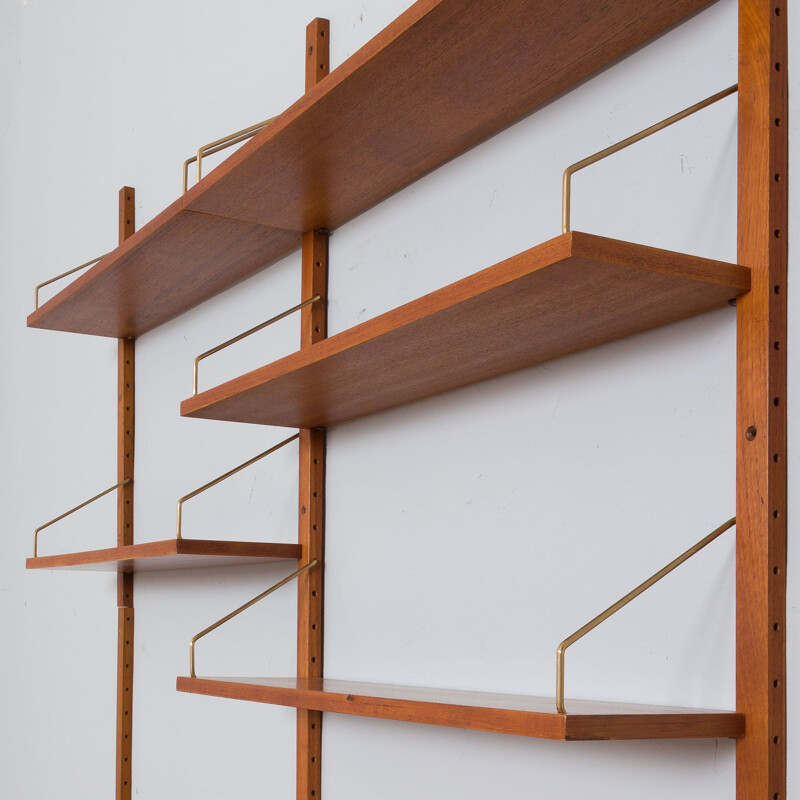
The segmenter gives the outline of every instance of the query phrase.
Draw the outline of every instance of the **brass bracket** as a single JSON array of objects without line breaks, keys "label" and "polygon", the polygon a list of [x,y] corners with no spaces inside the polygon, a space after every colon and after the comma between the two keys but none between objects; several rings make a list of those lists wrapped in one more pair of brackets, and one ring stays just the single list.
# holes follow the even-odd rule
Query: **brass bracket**
[{"label": "brass bracket", "polygon": [[74,273],[95,264],[110,254],[111,250],[109,253],[106,253],[58,275],[39,284],[35,288],[35,295],[34,310],[39,309],[39,293],[42,288]]},{"label": "brass bracket", "polygon": [[618,601],[568,637],[558,646],[556,664],[556,704],[558,713],[566,715],[564,682],[565,678],[565,655],[566,649],[584,636],[679,566],[716,539],[723,533],[735,525],[737,519],[733,517],[675,559],[666,566],[642,583]]},{"label": "brass bracket", "polygon": [[230,620],[283,586],[287,584],[307,571],[319,564],[318,559],[314,559],[308,563],[241,606],[194,636],[190,641],[189,649],[190,661],[190,678],[196,678],[195,665],[195,645],[198,640]]},{"label": "brass bracket", "polygon": [[571,177],[574,173],[650,136],[738,91],[738,83],[671,116],[629,137],[571,165],[564,171],[562,182],[562,232],[567,234],[570,230]]},{"label": "brass bracket", "polygon": [[182,507],[184,502],[194,497],[244,469],[269,455],[295,440],[299,438],[299,434],[295,434],[227,472],[186,495],[180,498],[177,503],[176,539],[182,540]]},{"label": "brass bracket", "polygon": [[199,148],[196,154],[185,161],[183,165],[183,192],[188,191],[188,168],[191,163],[196,162],[196,181],[200,181],[202,177],[202,160],[204,156],[210,155],[249,139],[277,118],[273,117],[204,145]]},{"label": "brass bracket", "polygon": [[126,485],[132,482],[132,478],[127,478],[114,485],[66,512],[60,515],[35,529],[34,536],[33,557],[36,558],[38,554],[38,535],[40,531],[60,521],[109,493]]},{"label": "brass bracket", "polygon": [[198,391],[198,369],[200,361],[238,342],[251,335],[320,300],[321,295],[316,295],[264,322],[230,339],[199,355],[194,359],[193,366],[193,396],[197,395]]}]

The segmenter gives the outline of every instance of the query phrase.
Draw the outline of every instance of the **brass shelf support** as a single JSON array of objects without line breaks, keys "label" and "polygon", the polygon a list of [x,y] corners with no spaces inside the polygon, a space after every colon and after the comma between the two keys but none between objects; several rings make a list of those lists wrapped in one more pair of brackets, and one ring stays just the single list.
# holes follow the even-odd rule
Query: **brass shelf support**
[{"label": "brass shelf support", "polygon": [[246,468],[280,449],[295,440],[299,439],[299,434],[295,434],[243,463],[186,495],[180,498],[177,503],[176,539],[182,540],[182,509],[184,502],[196,496]]},{"label": "brass shelf support", "polygon": [[202,177],[202,160],[205,156],[210,155],[249,139],[277,118],[273,117],[204,145],[199,148],[196,154],[185,161],[183,165],[183,192],[188,191],[188,171],[191,163],[196,162],[196,181],[200,181]]},{"label": "brass shelf support", "polygon": [[623,597],[618,601],[568,637],[558,645],[556,663],[556,699],[557,713],[566,714],[565,701],[565,652],[569,647],[671,572],[716,539],[723,533],[735,525],[737,519],[733,517],[723,524]]},{"label": "brass shelf support", "polygon": [[38,557],[38,536],[40,531],[60,521],[97,500],[113,491],[122,487],[132,482],[132,478],[127,478],[122,481],[114,485],[57,517],[51,520],[35,529],[34,535],[33,558]]},{"label": "brass shelf support", "polygon": [[738,83],[711,96],[625,139],[571,165],[564,171],[562,182],[562,233],[570,232],[571,178],[576,172],[628,147],[633,144],[640,141],[733,94],[738,91]]},{"label": "brass shelf support", "polygon": [[316,295],[264,322],[230,339],[199,355],[194,359],[193,366],[193,396],[197,395],[198,391],[198,374],[199,362],[204,359],[283,319],[321,299],[321,295]]},{"label": "brass shelf support", "polygon": [[39,309],[39,293],[42,288],[72,274],[95,264],[110,254],[109,252],[95,258],[82,264],[45,281],[39,284],[35,288],[34,310]]},{"label": "brass shelf support", "polygon": [[195,665],[195,645],[198,640],[230,620],[280,588],[319,564],[318,559],[313,559],[307,564],[261,593],[194,636],[190,641],[189,650],[190,678],[196,678]]}]

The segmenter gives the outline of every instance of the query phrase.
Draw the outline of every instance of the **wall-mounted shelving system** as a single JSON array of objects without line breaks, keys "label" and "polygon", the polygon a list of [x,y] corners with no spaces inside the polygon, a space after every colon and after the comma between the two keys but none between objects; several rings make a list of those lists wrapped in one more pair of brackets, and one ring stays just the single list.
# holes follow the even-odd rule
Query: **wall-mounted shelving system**
[{"label": "wall-mounted shelving system", "polygon": [[[133,595],[132,570],[163,564],[192,566],[190,559],[296,559],[307,567],[298,570],[298,675],[290,678],[178,678],[180,691],[297,707],[297,797],[320,799],[322,712],[336,712],[558,739],[737,737],[737,796],[742,800],[779,800],[785,796],[785,383],[787,184],[786,0],[739,0],[739,264],[729,264],[572,231],[336,336],[325,338],[329,232],[707,5],[707,0],[618,0],[612,5],[587,1],[493,0],[489,3],[420,0],[329,75],[329,23],[315,19],[306,32],[306,94],[137,233],[133,233],[132,189],[121,192],[121,245],[30,315],[29,326],[120,338],[119,476],[119,504],[117,549],[37,558],[31,566],[119,569],[120,632],[118,734],[118,798],[130,798]],[[725,712],[571,701],[569,713],[559,712],[553,699],[331,681],[323,678],[325,427],[689,317],[728,304],[737,306],[737,709]],[[302,250],[302,299],[321,298],[301,309],[299,352],[183,401],[183,415],[298,427],[300,454],[299,536],[296,546],[208,543],[191,540],[134,545],[132,521],[133,461],[133,339],[253,274],[299,246]]]}]

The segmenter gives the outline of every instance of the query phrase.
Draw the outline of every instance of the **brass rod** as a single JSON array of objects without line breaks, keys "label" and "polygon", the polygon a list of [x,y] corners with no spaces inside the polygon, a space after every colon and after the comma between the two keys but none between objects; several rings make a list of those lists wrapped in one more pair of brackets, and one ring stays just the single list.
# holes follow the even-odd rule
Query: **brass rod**
[{"label": "brass rod", "polygon": [[60,274],[41,283],[35,287],[35,301],[34,310],[39,309],[39,290],[48,285],[72,274],[78,271],[93,265],[109,255],[111,251],[106,253],[69,270]]},{"label": "brass rod", "polygon": [[625,139],[571,165],[564,171],[562,182],[562,233],[570,232],[571,177],[574,173],[607,157],[670,126],[675,123],[735,93],[738,89],[738,83],[711,96]]},{"label": "brass rod", "polygon": [[182,507],[184,502],[194,497],[269,455],[280,449],[286,445],[299,438],[299,434],[295,434],[290,437],[282,441],[270,448],[193,491],[179,499],[177,503],[177,513],[176,536],[178,540],[182,540]]},{"label": "brass rod", "polygon": [[131,482],[132,478],[127,478],[114,485],[82,503],[42,525],[35,529],[34,534],[34,540],[33,555],[35,559],[38,555],[38,535],[40,531],[48,527],[81,509],[109,493]]},{"label": "brass rod", "polygon": [[283,586],[318,564],[316,557],[307,564],[261,593],[194,636],[190,641],[189,649],[190,659],[190,678],[196,678],[195,665],[195,645],[198,640],[230,620]]},{"label": "brass rod", "polygon": [[250,138],[277,118],[273,117],[269,119],[253,125],[209,143],[200,147],[195,155],[185,161],[183,167],[183,192],[188,191],[188,168],[191,163],[197,161],[196,179],[199,183],[202,177],[202,160],[204,156],[213,154]]},{"label": "brass rod", "polygon": [[194,359],[193,368],[193,396],[198,394],[198,372],[199,362],[208,357],[277,322],[311,304],[321,299],[321,295],[316,295],[264,322],[228,340],[201,354]]},{"label": "brass rod", "polygon": [[699,542],[687,550],[659,571],[638,586],[622,598],[564,640],[558,647],[556,663],[556,704],[558,713],[566,715],[564,686],[565,670],[565,651],[569,647],[671,572],[716,539],[723,533],[735,525],[737,519],[733,517],[713,531]]}]

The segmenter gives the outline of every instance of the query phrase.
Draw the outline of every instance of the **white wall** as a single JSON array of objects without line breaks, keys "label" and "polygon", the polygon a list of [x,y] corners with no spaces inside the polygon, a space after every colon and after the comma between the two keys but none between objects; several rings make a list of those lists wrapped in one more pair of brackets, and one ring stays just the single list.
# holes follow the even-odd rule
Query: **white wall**
[{"label": "white wall", "polygon": [[[111,574],[24,572],[33,527],[115,481],[115,342],[24,328],[34,283],[116,245],[117,188],[134,185],[140,226],[179,194],[181,162],[203,142],[281,111],[303,92],[304,27],[315,15],[331,18],[334,67],[411,4],[408,0],[138,2],[7,0],[0,7],[0,209],[2,365],[2,487],[0,796],[14,800],[109,797],[114,777],[115,581]],[[325,674],[332,678],[552,695],[556,643],[734,512],[735,317],[730,308],[329,431]],[[337,332],[559,234],[560,174],[566,165],[736,81],[736,2],[722,0],[672,32],[335,232],[331,241],[330,328]],[[734,744],[721,741],[566,744],[327,714],[322,772],[326,800],[423,797],[694,798],[728,800],[734,796]],[[294,711],[175,693],[175,676],[186,673],[189,636],[287,572],[281,566],[168,573],[137,578],[133,777],[136,798],[290,798],[294,791]],[[140,339],[137,345],[136,537],[139,542],[172,536],[176,497],[287,435],[284,430],[179,418],[178,402],[190,393],[191,358],[211,345],[297,302],[301,262],[297,252],[261,274]],[[729,534],[570,651],[567,689],[572,696],[731,709],[734,703],[734,546]],[[731,98],[575,178],[574,228],[721,259],[735,260],[736,101]],[[194,536],[291,540],[296,536],[296,446],[187,505],[186,528]],[[202,674],[293,674],[294,590],[284,590],[197,646]],[[209,386],[297,348],[296,318],[202,365],[201,385]],[[42,553],[103,545],[115,540],[112,499],[42,534]],[[799,582],[790,582],[789,672],[796,668]],[[790,748],[800,710],[790,693]],[[790,791],[800,781],[790,756]]]}]

